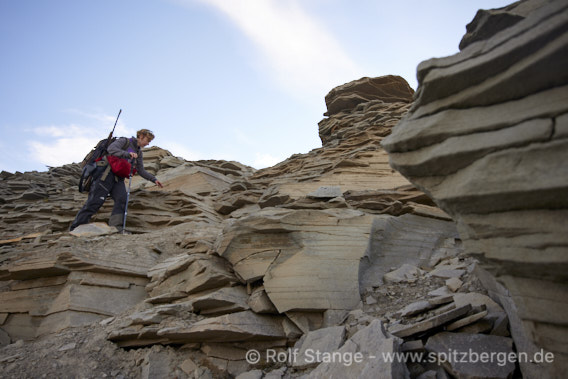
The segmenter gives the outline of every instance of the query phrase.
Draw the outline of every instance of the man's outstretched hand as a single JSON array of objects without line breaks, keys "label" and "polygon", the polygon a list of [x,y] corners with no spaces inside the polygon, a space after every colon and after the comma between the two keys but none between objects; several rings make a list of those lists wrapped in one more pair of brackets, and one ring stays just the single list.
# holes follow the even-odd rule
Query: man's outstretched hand
[{"label": "man's outstretched hand", "polygon": [[163,184],[158,180],[156,180],[155,183],[157,185],[161,188],[163,188]]}]

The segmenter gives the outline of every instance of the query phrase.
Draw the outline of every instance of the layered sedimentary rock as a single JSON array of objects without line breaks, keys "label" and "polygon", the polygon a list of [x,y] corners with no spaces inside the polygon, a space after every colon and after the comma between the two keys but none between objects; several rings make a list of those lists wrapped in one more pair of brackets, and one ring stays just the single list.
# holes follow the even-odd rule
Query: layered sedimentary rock
[{"label": "layered sedimentary rock", "polygon": [[[502,302],[513,299],[528,336],[536,345],[554,353],[556,357],[554,365],[542,366],[554,376],[565,370],[568,336],[565,315],[568,310],[568,233],[568,204],[566,194],[568,190],[568,82],[568,6],[565,1],[524,1],[509,7],[513,12],[506,17],[517,19],[513,26],[504,28],[479,20],[478,41],[464,44],[465,48],[454,56],[426,61],[419,65],[418,74],[420,84],[415,102],[410,112],[382,143],[389,152],[392,166],[432,197],[457,223],[466,251],[480,258],[505,286],[511,296],[501,292]],[[522,8],[531,10],[521,17],[514,11]]]},{"label": "layered sedimentary rock", "polygon": [[353,309],[358,303],[358,265],[366,246],[372,217],[362,212],[344,209],[316,211],[312,210],[282,210],[266,209],[244,219],[225,230],[218,246],[218,253],[231,263],[236,273],[244,283],[262,280],[266,293],[279,312],[304,310],[321,312],[330,309]]},{"label": "layered sedimentary rock", "polygon": [[389,75],[375,78],[362,78],[357,81],[350,82],[332,89],[326,96],[325,100],[327,108],[326,116],[330,116],[342,112],[347,112],[353,110],[357,105],[370,102],[374,100],[378,100],[385,103],[408,103],[412,98],[414,91],[402,77]]},{"label": "layered sedimentary rock", "polygon": [[[409,109],[413,93],[404,79],[395,75],[376,79],[362,78],[339,87],[344,89],[337,93],[334,89],[325,97],[330,101],[334,102],[350,94],[365,93],[372,82],[380,88],[379,83],[386,81],[388,87],[396,88],[399,98],[394,102],[389,92],[383,93],[368,94],[369,101],[361,98],[358,103],[327,112],[328,117],[319,122],[319,134],[323,147],[313,150],[306,154],[298,154],[270,168],[260,170],[251,177],[251,181],[262,183],[267,181],[273,186],[277,186],[280,193],[296,198],[316,190],[321,186],[340,186],[343,193],[348,190],[389,189],[408,184],[406,180],[391,169],[388,165],[388,157],[380,146],[381,139],[389,134],[391,129]],[[406,92],[398,89],[405,88]]]},{"label": "layered sedimentary rock", "polygon": [[547,4],[547,0],[529,1],[518,1],[502,8],[486,10],[482,9],[479,10],[472,21],[466,27],[466,33],[463,37],[459,45],[461,51],[471,44],[478,41],[483,41],[491,37],[499,32],[508,28],[520,21],[524,19],[530,14]]},{"label": "layered sedimentary rock", "polygon": [[[216,210],[227,217],[223,229],[213,245],[190,246],[191,256],[166,260],[150,272],[149,301],[159,313],[166,304],[181,304],[201,316],[194,320],[177,324],[172,317],[144,317],[155,321],[147,324],[134,320],[112,333],[111,338],[124,346],[157,343],[199,343],[203,337],[194,331],[204,315],[216,316],[208,321],[216,325],[225,325],[217,332],[231,337],[232,342],[269,339],[266,331],[250,329],[250,334],[239,334],[240,327],[222,321],[222,313],[242,312],[239,317],[250,319],[256,310],[263,314],[278,315],[285,324],[286,335],[280,337],[289,339],[322,326],[325,311],[346,312],[360,305],[362,288],[360,262],[367,252],[373,223],[378,214],[385,224],[395,225],[396,232],[390,239],[390,245],[407,244],[406,239],[414,238],[417,228],[422,227],[424,234],[415,238],[421,252],[413,252],[411,246],[405,250],[413,257],[417,255],[427,262],[440,246],[438,242],[455,236],[456,232],[447,215],[434,206],[432,202],[387,165],[387,157],[379,142],[408,109],[413,92],[401,77],[390,76],[376,79],[365,78],[349,83],[329,93],[328,100],[363,93],[367,98],[364,103],[360,95],[358,105],[336,110],[320,123],[320,135],[324,146],[306,154],[296,155],[273,167],[258,171],[229,185],[218,199]],[[210,254],[218,255],[231,264],[227,268],[219,266]],[[421,242],[426,236],[432,236],[432,244]],[[398,216],[414,212],[412,217],[398,219]],[[143,341],[137,340],[134,335],[144,336]]]},{"label": "layered sedimentary rock", "polygon": [[145,251],[139,255],[134,251],[106,249],[94,252],[76,247],[69,249],[58,243],[59,251],[43,249],[28,258],[20,254],[19,259],[2,265],[0,269],[0,280],[7,281],[0,294],[1,312],[7,315],[2,327],[12,338],[33,339],[37,336],[70,327],[89,324],[120,313],[134,306],[144,300],[146,296],[145,286],[148,282],[146,271],[156,263],[159,255],[154,252]]},{"label": "layered sedimentary rock", "polygon": [[[213,245],[198,243],[189,247],[190,255],[170,257],[149,271],[151,281],[147,287],[150,306],[113,322],[109,339],[124,347],[157,344],[206,344],[209,354],[215,354],[217,364],[232,372],[231,363],[243,358],[245,347],[281,351],[292,343],[299,356],[314,350],[338,354],[372,354],[376,348],[391,352],[400,351],[402,342],[416,344],[417,340],[435,336],[447,324],[456,332],[508,335],[504,313],[496,303],[490,314],[472,299],[453,298],[453,291],[468,292],[476,288],[470,276],[475,264],[457,257],[463,251],[454,224],[423,195],[408,185],[397,188],[387,179],[378,189],[368,177],[372,171],[363,164],[333,165],[360,150],[367,153],[354,158],[360,163],[384,153],[378,143],[408,103],[393,103],[389,105],[377,98],[349,110],[331,116],[320,123],[320,130],[331,131],[322,148],[303,155],[292,156],[286,163],[297,169],[287,171],[285,163],[258,172],[231,186],[225,194],[225,204],[217,208],[226,218],[223,229]],[[424,293],[428,307],[398,312],[397,299],[404,300],[404,295],[393,297],[395,288],[407,288],[427,280],[433,294]],[[298,359],[288,363],[295,370],[315,369],[310,375],[345,376],[345,366]],[[405,365],[381,365],[379,360],[366,360],[363,364],[348,368],[347,372],[392,373],[393,377],[408,375]],[[398,328],[408,333],[399,338],[386,338],[386,329],[370,315],[387,313],[385,306],[393,312],[387,317],[394,331]],[[347,174],[358,180],[345,181],[345,190],[335,182],[320,182],[327,172],[340,180]],[[274,185],[275,180],[295,185],[295,193]],[[404,184],[397,172],[383,177]],[[433,321],[415,322],[426,317],[426,311]],[[439,281],[449,283],[434,290]],[[217,255],[230,264],[222,265]],[[320,165],[312,164],[322,157]],[[357,81],[347,87],[356,88]]]},{"label": "layered sedimentary rock", "polygon": [[[476,277],[476,260],[462,255],[463,249],[453,222],[431,199],[391,168],[381,142],[411,107],[412,91],[401,77],[392,76],[354,80],[331,91],[326,100],[331,108],[318,126],[323,147],[293,157],[273,167],[258,171],[235,162],[217,161],[188,162],[156,147],[145,152],[145,165],[161,179],[163,190],[137,178],[133,180],[127,227],[134,235],[118,234],[101,222],[108,218],[110,203],[101,210],[93,224],[65,232],[86,195],[75,192],[76,165],[69,165],[59,177],[59,192],[50,189],[54,175],[61,171],[52,168],[48,173],[2,174],[0,223],[4,228],[0,245],[0,297],[0,309],[0,343],[6,346],[6,375],[15,377],[91,373],[98,363],[101,376],[152,377],[222,377],[243,375],[275,377],[304,377],[386,376],[396,377],[446,375],[443,368],[384,361],[376,354],[423,351],[429,338],[431,354],[439,354],[439,342],[446,343],[441,330],[464,334],[466,341],[481,332],[479,349],[494,336],[504,337],[501,347],[509,344],[508,320],[500,306],[490,301]],[[25,195],[25,184],[44,183],[46,197]],[[351,365],[329,360],[329,356],[347,358],[363,354],[364,361]],[[88,337],[70,339],[73,333],[64,328],[82,325]],[[62,356],[81,357],[68,364],[58,359],[56,366],[43,357]],[[55,352],[35,349],[45,340],[53,341]],[[289,354],[287,362],[275,362],[268,353]],[[249,350],[258,351],[259,363],[250,362]],[[328,354],[316,360],[308,360],[307,352]],[[27,365],[23,358],[32,360],[41,355],[38,365]],[[461,374],[462,367],[447,367],[448,371]],[[489,376],[499,368],[488,365]]]},{"label": "layered sedimentary rock", "polygon": [[[254,172],[253,168],[234,162],[215,160],[191,162],[173,156],[167,151],[153,146],[145,151],[145,167],[154,174],[158,175],[165,186],[164,190],[156,191],[157,187],[138,176],[133,177],[129,206],[128,223],[129,229],[135,232],[144,232],[188,222],[218,223],[223,219],[215,210],[216,198],[225,191],[234,183]],[[0,238],[7,239],[15,235],[25,235],[35,233],[46,234],[67,231],[77,212],[86,201],[87,195],[77,192],[77,186],[80,170],[78,163],[52,168],[45,172],[8,173],[3,171],[0,175]],[[93,218],[91,222],[107,222],[112,206],[112,201],[108,200]]]},{"label": "layered sedimentary rock", "polygon": [[[159,189],[138,177],[133,178],[127,227],[131,232],[147,234],[134,247],[160,234],[159,242],[135,254],[161,255],[139,266],[123,263],[135,260],[119,254],[107,255],[108,243],[100,240],[90,245],[89,254],[73,238],[63,234],[87,196],[76,191],[79,167],[73,164],[40,173],[2,173],[0,193],[3,255],[0,270],[3,280],[26,281],[61,275],[61,283],[78,272],[104,272],[108,275],[143,276],[158,259],[173,267],[152,269],[148,289],[151,305],[186,301],[192,310],[209,315],[248,309],[247,299],[242,300],[242,284],[252,286],[263,302],[255,305],[260,309],[290,312],[301,310],[350,309],[358,304],[358,263],[365,251],[373,215],[382,214],[395,216],[411,213],[448,220],[448,216],[435,207],[430,200],[389,167],[386,153],[380,147],[380,141],[409,109],[413,91],[403,79],[395,76],[363,78],[336,88],[326,97],[329,107],[328,117],[320,122],[320,136],[324,146],[308,153],[295,155],[275,167],[258,171],[235,162],[217,161],[186,162],[157,147],[145,150],[145,167],[160,178],[165,188]],[[304,280],[312,280],[310,269],[319,269],[328,281],[317,280],[298,297],[290,297],[298,283],[290,273],[305,264]],[[97,228],[95,222],[90,229],[78,230],[72,234],[79,239],[107,235],[106,239],[120,241],[133,237],[107,236],[113,229]],[[238,247],[251,235],[264,241],[259,253],[250,245],[248,256],[239,258]],[[109,200],[91,221],[106,222],[112,205]],[[255,222],[266,224],[270,218],[275,227],[273,234],[267,233],[264,225],[256,230],[249,230]],[[180,251],[192,252],[192,259],[169,258]],[[19,337],[30,338],[50,328],[36,328]],[[40,325],[42,315],[18,308]],[[234,266],[224,267],[211,253],[220,255]],[[290,237],[279,251],[277,240],[279,235]],[[111,314],[102,310],[92,312],[95,318]],[[11,308],[4,311],[9,321],[14,317]],[[340,284],[333,283],[336,274],[344,276]],[[313,303],[322,293],[328,293],[317,305]],[[73,300],[69,300],[64,312],[71,311]],[[128,248],[128,244],[119,243],[112,248]],[[53,287],[54,293],[64,292],[63,287]],[[167,234],[173,236],[171,241],[162,241]],[[15,296],[7,285],[7,296]],[[256,291],[260,280],[262,291]]]},{"label": "layered sedimentary rock", "polygon": [[147,296],[148,270],[166,257],[200,245],[212,245],[220,230],[223,217],[215,211],[215,197],[227,190],[232,183],[252,173],[254,169],[233,162],[219,161],[187,162],[160,148],[151,148],[145,152],[145,166],[159,176],[166,186],[162,192],[155,191],[143,180],[137,177],[133,180],[127,222],[130,232],[145,232],[142,236],[124,236],[116,234],[116,229],[106,226],[112,204],[110,199],[93,219],[94,223],[77,228],[71,235],[65,233],[78,210],[86,199],[86,194],[79,194],[76,186],[80,172],[76,164],[51,169],[47,172],[2,174],[0,223],[2,227],[0,245],[0,279],[5,283],[0,294],[0,313],[6,316],[2,326],[14,339],[29,339],[67,327],[85,325],[117,314],[144,301]]}]

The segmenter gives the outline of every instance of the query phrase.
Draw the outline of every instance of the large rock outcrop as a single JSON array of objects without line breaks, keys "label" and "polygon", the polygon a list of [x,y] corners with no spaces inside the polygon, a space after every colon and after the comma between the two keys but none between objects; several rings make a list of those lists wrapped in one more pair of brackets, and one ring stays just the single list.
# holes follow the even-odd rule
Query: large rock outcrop
[{"label": "large rock outcrop", "polygon": [[[318,127],[323,146],[258,172],[237,162],[215,161],[188,162],[156,147],[145,151],[145,164],[164,184],[163,190],[136,178],[133,183],[127,228],[135,234],[117,234],[104,223],[111,209],[107,203],[91,225],[65,232],[86,196],[75,191],[78,167],[75,163],[41,173],[0,173],[0,357],[0,369],[5,376],[14,377],[232,377],[246,378],[361,377],[423,378],[452,375],[483,378],[512,376],[518,366],[491,361],[481,367],[408,360],[386,361],[395,354],[414,353],[442,360],[447,347],[460,352],[468,348],[491,354],[515,353],[509,330],[517,320],[506,302],[503,307],[486,296],[501,289],[473,258],[465,255],[454,221],[425,194],[389,166],[389,157],[380,144],[412,106],[413,91],[400,76],[358,79],[333,89],[326,97],[328,111]],[[492,286],[485,289],[479,277]]]},{"label": "large rock outcrop", "polygon": [[408,103],[412,98],[414,91],[402,77],[398,76],[389,75],[375,78],[370,78],[366,77],[337,87],[331,90],[325,97],[327,111],[325,115],[330,116],[342,112],[348,112],[354,109],[357,105],[367,103],[376,100],[386,103]]},{"label": "large rock outcrop", "polygon": [[[568,310],[568,179],[568,55],[568,4],[564,1],[522,1],[500,11],[501,16],[515,21],[512,26],[495,25],[482,14],[477,14],[478,38],[464,44],[464,50],[453,56],[422,62],[418,68],[419,86],[415,103],[408,114],[382,144],[389,153],[392,166],[432,197],[457,223],[466,251],[478,257],[490,272],[496,275],[498,283],[494,283],[494,293],[511,311],[516,307],[529,341],[524,341],[518,327],[517,344],[529,350],[531,340],[539,347],[555,354],[554,364],[542,365],[540,378],[546,370],[554,378],[566,371],[568,331],[565,315]],[[508,9],[513,13],[503,16]]]},{"label": "large rock outcrop", "polygon": [[[39,342],[59,332],[62,342],[54,353],[78,346],[69,340],[69,328],[99,329],[113,344],[100,354],[121,356],[111,349],[124,347],[152,349],[145,355],[135,355],[130,373],[175,372],[179,377],[195,372],[211,372],[217,375],[237,375],[255,367],[245,360],[247,350],[282,351],[293,346],[301,354],[317,348],[336,354],[370,354],[378,344],[398,353],[404,340],[389,335],[385,325],[401,323],[393,312],[414,300],[416,295],[402,295],[408,282],[424,281],[421,297],[450,293],[440,276],[425,277],[425,270],[453,270],[462,277],[464,291],[476,288],[474,280],[466,280],[458,256],[462,250],[453,221],[428,198],[388,165],[388,156],[379,144],[411,106],[412,91],[401,77],[390,76],[381,78],[363,78],[339,87],[328,95],[335,107],[319,125],[323,147],[293,157],[273,167],[258,171],[235,162],[217,161],[188,162],[156,147],[145,151],[146,166],[159,176],[165,188],[156,188],[137,178],[133,182],[127,227],[134,235],[116,234],[104,224],[112,204],[105,204],[91,226],[81,226],[68,235],[65,231],[86,196],[76,192],[77,165],[69,165],[42,173],[2,173],[0,215],[2,230],[0,265],[0,336],[4,344],[22,339],[28,342],[6,360],[12,375],[31,373],[18,364]],[[304,358],[279,368],[272,362],[263,362],[296,377],[313,371],[322,361],[308,362]],[[386,370],[406,375],[406,364],[380,365],[372,361],[349,370],[376,373]],[[314,375],[344,375],[345,365],[322,365]],[[80,377],[82,362],[64,367]],[[401,274],[396,268],[412,266],[414,275]],[[395,302],[381,292],[386,285],[389,295],[401,291]],[[429,310],[452,301],[451,297],[442,302],[435,300]],[[11,343],[5,351],[16,351],[19,345]],[[451,266],[437,267],[455,259]],[[494,319],[486,319],[485,324],[494,325]],[[182,358],[189,348],[191,358]],[[375,341],[375,334],[385,341]],[[161,351],[160,346],[174,346]],[[427,328],[422,333],[435,333]]]}]

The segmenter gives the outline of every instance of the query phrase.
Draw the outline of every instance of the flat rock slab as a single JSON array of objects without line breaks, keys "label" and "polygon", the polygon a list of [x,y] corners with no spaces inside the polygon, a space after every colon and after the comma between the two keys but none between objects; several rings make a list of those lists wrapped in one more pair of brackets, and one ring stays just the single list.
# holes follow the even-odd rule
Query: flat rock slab
[{"label": "flat rock slab", "polygon": [[218,257],[205,254],[194,254],[178,262],[172,261],[172,265],[164,270],[164,274],[156,279],[149,294],[154,298],[179,292],[187,294],[198,293],[202,291],[215,289],[230,285],[239,281],[232,272],[230,267],[226,261]]},{"label": "flat rock slab", "polygon": [[457,269],[449,267],[441,266],[437,267],[427,275],[442,278],[459,278],[464,274],[466,273],[466,270],[461,269]]},{"label": "flat rock slab", "polygon": [[91,237],[118,233],[118,230],[114,227],[110,226],[105,223],[99,222],[94,222],[96,223],[84,224],[79,226],[74,229],[70,234],[77,237]]},{"label": "flat rock slab", "polygon": [[167,327],[158,331],[156,335],[169,339],[168,340],[188,343],[193,342],[238,342],[264,340],[286,339],[286,334],[283,325],[284,318],[280,316],[271,316],[259,315],[249,311],[245,311],[202,320],[190,325],[186,325]]},{"label": "flat rock slab", "polygon": [[[400,378],[408,378],[409,374],[404,362],[395,360],[391,361],[384,359],[385,355],[399,352],[402,340],[387,333],[382,323],[378,320],[373,320],[369,325],[359,331],[343,344],[341,348],[334,353],[338,353],[333,360],[328,361],[324,361],[313,371],[309,374],[309,378],[325,379],[334,378],[340,379],[349,378],[371,378],[375,379]],[[351,362],[346,359],[358,357],[358,359]]]},{"label": "flat rock slab", "polygon": [[415,281],[424,274],[424,271],[413,265],[408,264],[404,264],[399,268],[384,275],[383,280],[387,283],[391,283],[410,282]]},{"label": "flat rock slab", "polygon": [[308,197],[312,198],[325,199],[329,199],[343,196],[343,194],[340,187],[338,186],[322,186],[317,189],[317,190],[312,192],[308,194]]},{"label": "flat rock slab", "polygon": [[401,317],[407,317],[415,315],[426,311],[436,306],[432,305],[429,301],[425,300],[422,300],[417,302],[412,303],[405,307],[397,313],[399,313]]},{"label": "flat rock slab", "polygon": [[306,353],[313,352],[330,353],[338,349],[342,345],[345,332],[345,326],[336,326],[332,327],[324,328],[309,332],[300,339],[296,345],[298,349],[298,359],[293,362],[293,366],[297,368],[304,368],[312,366],[316,366],[320,363],[313,359]]},{"label": "flat rock slab", "polygon": [[236,286],[234,287],[225,287],[211,293],[199,297],[195,299],[189,300],[193,307],[193,311],[202,315],[210,315],[223,314],[247,310],[250,308],[247,303],[248,297],[246,290],[244,286]]},{"label": "flat rock slab", "polygon": [[232,264],[236,275],[244,282],[251,282],[262,278],[267,295],[280,313],[292,311],[324,311],[328,309],[352,309],[359,303],[358,266],[368,243],[369,234],[374,217],[361,212],[347,209],[311,210],[295,210],[267,208],[252,216],[246,217],[231,224],[224,230],[223,235],[216,243],[219,254]]},{"label": "flat rock slab", "polygon": [[469,304],[449,311],[414,324],[408,325],[399,325],[389,330],[390,333],[398,337],[402,338],[417,334],[434,328],[466,315],[471,309],[471,305]]},{"label": "flat rock slab", "polygon": [[450,296],[440,296],[431,299],[425,300],[421,300],[410,304],[398,312],[401,317],[407,317],[422,313],[429,310],[437,307],[443,304],[447,304],[453,301],[453,298]]},{"label": "flat rock slab", "polygon": [[506,358],[512,356],[513,352],[512,345],[512,339],[504,337],[481,334],[472,334],[443,332],[429,338],[425,346],[428,351],[437,354],[439,360],[443,365],[454,377],[463,378],[511,378],[515,369],[515,364],[513,360]]},{"label": "flat rock slab", "polygon": [[474,292],[470,292],[468,293],[457,293],[453,295],[454,302],[455,302],[457,307],[469,304],[473,307],[483,306],[487,309],[488,315],[495,318],[506,315],[502,307],[486,295],[480,293]]},{"label": "flat rock slab", "polygon": [[486,310],[476,313],[447,325],[446,329],[447,331],[451,331],[456,330],[462,327],[472,324],[485,317],[488,313]]}]

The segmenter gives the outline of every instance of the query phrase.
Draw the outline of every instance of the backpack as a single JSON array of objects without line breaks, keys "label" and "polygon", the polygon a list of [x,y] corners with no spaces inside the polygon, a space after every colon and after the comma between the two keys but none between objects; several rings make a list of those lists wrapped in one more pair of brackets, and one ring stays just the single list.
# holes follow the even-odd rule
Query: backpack
[{"label": "backpack", "polygon": [[[92,183],[96,178],[94,177],[95,171],[98,165],[105,166],[110,163],[111,167],[111,170],[116,174],[122,177],[128,177],[130,172],[136,174],[136,167],[131,172],[131,166],[128,160],[108,155],[107,149],[110,144],[117,140],[117,137],[111,137],[113,138],[100,140],[95,147],[87,155],[81,163],[82,171],[81,177],[79,181],[79,192],[89,192]],[[130,139],[127,140],[122,149],[126,149],[130,143]],[[98,164],[98,162],[103,160],[107,155],[109,159]]]},{"label": "backpack", "polygon": [[80,165],[82,171],[78,186],[79,192],[88,192],[94,179],[93,175],[97,167],[97,163],[96,162],[101,160],[108,153],[107,150],[108,146],[118,138],[115,137],[110,137],[99,141],[95,147],[87,154],[83,160]]}]

